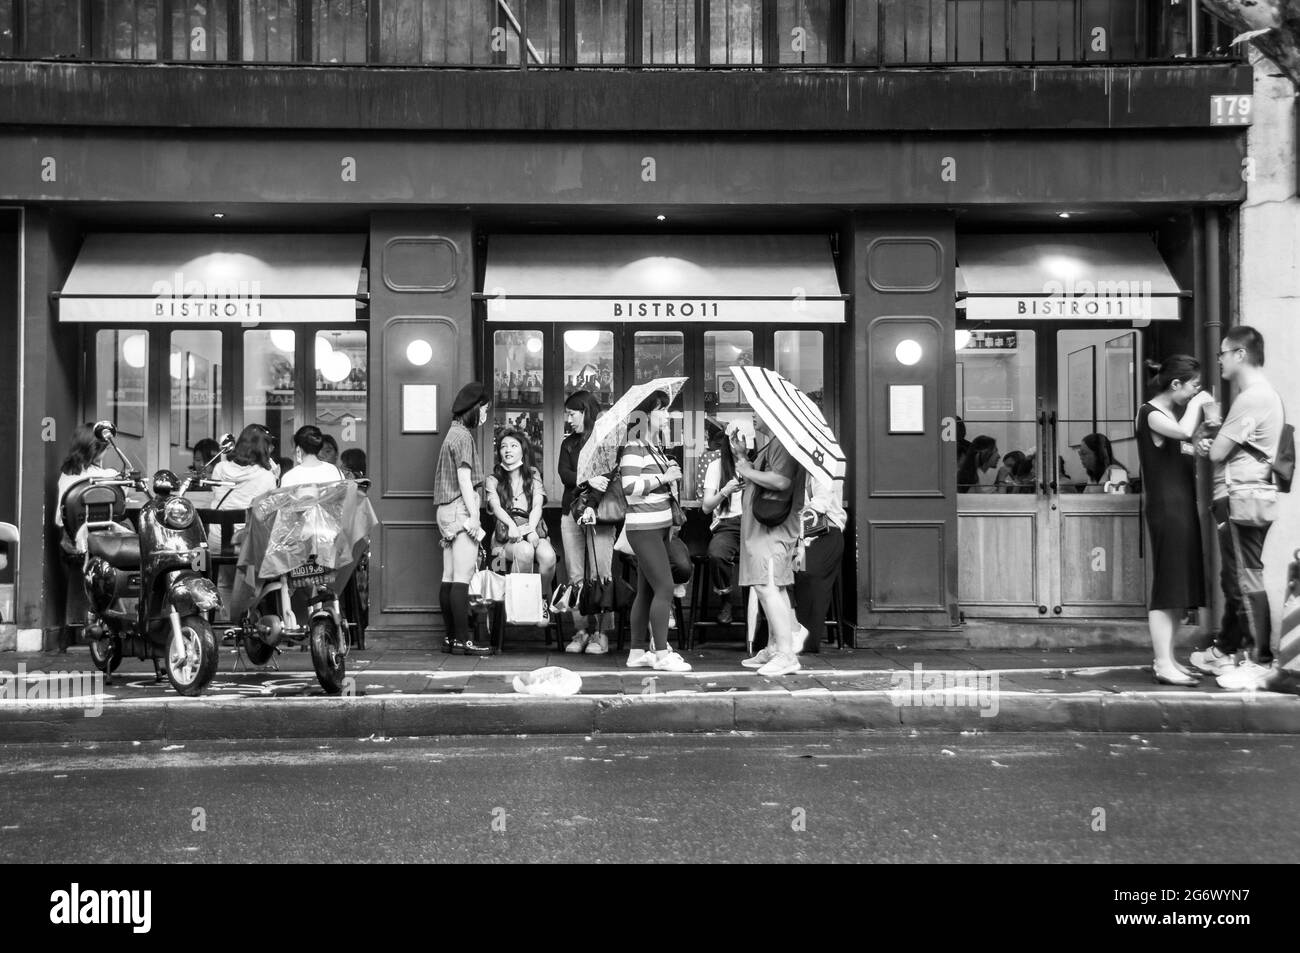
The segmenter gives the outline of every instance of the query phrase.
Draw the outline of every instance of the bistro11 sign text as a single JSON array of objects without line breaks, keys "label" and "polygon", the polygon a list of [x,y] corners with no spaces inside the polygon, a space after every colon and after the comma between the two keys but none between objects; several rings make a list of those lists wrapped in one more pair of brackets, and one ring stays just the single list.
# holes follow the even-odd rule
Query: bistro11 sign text
[{"label": "bistro11 sign text", "polygon": [[1064,285],[1050,281],[1042,294],[987,294],[973,295],[964,299],[967,320],[1032,320],[1036,319],[1142,321],[1179,319],[1179,300],[1177,295],[1156,295],[1152,291],[1150,282],[1101,282]]},{"label": "bistro11 sign text", "polygon": [[842,323],[844,319],[844,299],[838,296],[800,297],[617,298],[603,297],[583,298],[497,295],[487,296],[488,318],[492,321],[525,321],[672,323],[696,321],[745,323],[778,322],[794,324],[807,323]]}]

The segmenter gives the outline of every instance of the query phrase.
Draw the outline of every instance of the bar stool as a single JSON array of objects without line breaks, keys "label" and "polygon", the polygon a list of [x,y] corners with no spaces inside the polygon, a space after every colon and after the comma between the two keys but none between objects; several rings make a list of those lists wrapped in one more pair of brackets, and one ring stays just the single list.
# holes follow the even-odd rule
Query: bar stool
[{"label": "bar stool", "polygon": [[697,635],[700,643],[704,642],[705,629],[716,627],[729,628],[733,625],[745,625],[744,609],[748,596],[748,587],[739,587],[742,595],[739,617],[734,614],[731,622],[725,623],[715,620],[708,620],[707,614],[712,607],[713,588],[709,583],[707,572],[708,559],[707,554],[696,554],[691,557],[693,569],[690,616],[691,643],[685,647],[693,648]]}]

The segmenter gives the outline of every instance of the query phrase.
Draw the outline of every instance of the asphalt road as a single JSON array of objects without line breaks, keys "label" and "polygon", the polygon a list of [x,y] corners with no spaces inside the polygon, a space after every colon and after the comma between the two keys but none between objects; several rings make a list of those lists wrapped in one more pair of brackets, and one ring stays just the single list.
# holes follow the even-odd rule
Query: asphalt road
[{"label": "asphalt road", "polygon": [[579,861],[1149,862],[1153,863],[1292,862],[1300,855],[1300,833],[1284,812],[1300,800],[1300,739],[1287,736],[1163,735],[927,735],[916,737],[849,735],[731,735],[465,738],[165,745],[155,743],[0,747],[0,858],[7,862],[230,862]]}]

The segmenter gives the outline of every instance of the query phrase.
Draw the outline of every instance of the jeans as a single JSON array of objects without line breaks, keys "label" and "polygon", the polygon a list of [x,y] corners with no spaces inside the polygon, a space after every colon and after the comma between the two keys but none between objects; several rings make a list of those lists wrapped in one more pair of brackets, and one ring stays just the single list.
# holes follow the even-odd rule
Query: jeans
[{"label": "jeans", "polygon": [[1214,500],[1212,511],[1217,525],[1221,560],[1221,584],[1225,601],[1220,632],[1215,640],[1216,647],[1226,655],[1255,647],[1257,663],[1269,666],[1273,657],[1271,645],[1271,612],[1263,578],[1262,552],[1271,524],[1255,527],[1233,523],[1227,518],[1228,500]]},{"label": "jeans", "polygon": [[738,558],[740,550],[740,516],[721,519],[708,544],[707,553],[710,583],[715,593],[730,593],[734,586]]},{"label": "jeans", "polygon": [[[593,557],[586,555],[588,532],[594,529],[594,564],[590,569],[593,577],[612,577],[613,547],[617,526],[600,524],[589,527],[579,524],[566,512],[561,518],[560,527],[568,582],[582,582],[586,565]],[[575,625],[584,627],[590,632],[601,630],[597,616],[584,617],[576,608],[572,612]],[[613,629],[613,613],[606,613],[604,630]]]}]

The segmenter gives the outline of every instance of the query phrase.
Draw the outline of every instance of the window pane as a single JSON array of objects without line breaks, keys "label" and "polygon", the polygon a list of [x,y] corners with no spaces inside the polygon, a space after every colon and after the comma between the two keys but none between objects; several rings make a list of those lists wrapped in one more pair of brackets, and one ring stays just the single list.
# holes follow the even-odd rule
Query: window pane
[{"label": "window pane", "polygon": [[[144,330],[114,330],[99,330],[96,335],[96,392],[94,420],[111,420],[117,429],[116,442],[136,468],[147,468],[145,435],[148,418],[148,368],[149,358],[148,335]],[[107,465],[113,467],[118,462],[110,452]]]},{"label": "window pane", "polygon": [[710,62],[720,64],[762,64],[762,0],[710,0]]},{"label": "window pane", "polygon": [[613,332],[605,330],[571,330],[564,333],[563,344],[563,359],[564,393],[566,399],[575,392],[585,390],[595,394],[603,407],[610,407],[615,396]]},{"label": "window pane", "polygon": [[277,441],[276,453],[283,468],[292,452],[292,437],[296,428],[294,391],[296,331],[278,328],[274,330],[250,330],[244,332],[243,426],[256,423],[265,425]]},{"label": "window pane", "polygon": [[1038,462],[1036,407],[1036,338],[1032,330],[980,330],[974,331],[957,330],[956,381],[958,432],[958,493],[1035,493]]},{"label": "window pane", "polygon": [[696,33],[695,26],[696,0],[643,0],[642,45],[643,62],[649,64],[693,64],[695,60]]},{"label": "window pane", "polygon": [[495,459],[495,450],[500,434],[507,429],[519,429],[530,438],[535,463],[546,477],[544,438],[544,387],[543,372],[544,338],[542,332],[529,330],[509,330],[494,332],[493,423],[493,438],[490,459]]},{"label": "window pane", "polygon": [[97,59],[157,59],[158,0],[96,0],[92,9],[91,57]]},{"label": "window pane", "polygon": [[241,0],[242,56],[246,62],[292,62],[298,59],[298,26],[297,22],[298,0]]},{"label": "window pane", "polygon": [[620,64],[626,62],[626,40],[627,0],[574,0],[575,5],[576,55],[578,64]]},{"label": "window pane", "polygon": [[776,365],[774,369],[797,387],[824,409],[824,341],[823,332],[810,330],[786,330],[775,332]]},{"label": "window pane", "polygon": [[367,57],[367,0],[315,0],[312,4],[312,61],[318,63],[352,63],[365,62]]},{"label": "window pane", "polygon": [[25,11],[23,56],[32,57],[75,57],[81,55],[80,43],[82,26],[81,17],[82,0],[42,0],[26,3]]},{"label": "window pane", "polygon": [[[513,22],[495,0],[372,0],[377,6],[380,21],[379,60],[384,63],[418,63],[464,65],[487,65],[504,54],[507,62],[519,63],[518,28],[521,6],[516,3],[507,5],[516,18]],[[534,6],[542,5],[530,3],[528,9],[530,32],[533,27]],[[555,19],[558,50],[558,12]],[[536,15],[542,20],[544,11]]]},{"label": "window pane", "polygon": [[779,0],[777,11],[777,25],[780,63],[824,64],[829,62],[829,37],[831,22],[831,0]]},{"label": "window pane", "polygon": [[[524,0],[519,5],[526,28],[530,50],[529,63],[558,64],[562,61],[561,39],[562,35],[561,0]],[[518,51],[517,32],[511,27],[508,35],[515,38],[513,62],[518,62]]]},{"label": "window pane", "polygon": [[326,451],[322,451],[321,458],[352,471],[366,472],[366,459],[368,422],[367,405],[367,332],[363,330],[331,331],[318,331],[315,341],[316,425],[338,445],[339,458],[335,459]]},{"label": "window pane", "polygon": [[171,25],[172,39],[172,59],[180,61],[223,61],[229,59],[227,30],[228,22],[227,0],[178,0],[173,4]]},{"label": "window pane", "polygon": [[0,0],[0,57],[10,57],[14,55],[14,37],[13,33],[14,13],[14,6],[17,0]]},{"label": "window pane", "polygon": [[[684,358],[684,335],[680,332],[639,331],[634,334],[634,384],[648,382],[657,378],[683,376]],[[671,446],[677,446],[683,443],[684,433],[684,416],[680,408],[682,399],[679,395],[670,414]]]},{"label": "window pane", "polygon": [[[179,331],[171,333],[169,361],[170,407],[170,432],[169,467],[179,475],[185,475],[196,461],[196,448],[201,440],[217,440],[228,429],[221,411],[222,340],[220,331]],[[214,452],[206,452],[202,463],[211,458]]]}]

